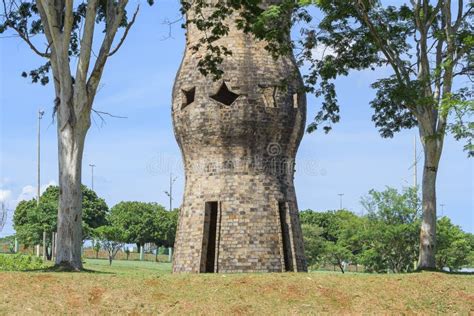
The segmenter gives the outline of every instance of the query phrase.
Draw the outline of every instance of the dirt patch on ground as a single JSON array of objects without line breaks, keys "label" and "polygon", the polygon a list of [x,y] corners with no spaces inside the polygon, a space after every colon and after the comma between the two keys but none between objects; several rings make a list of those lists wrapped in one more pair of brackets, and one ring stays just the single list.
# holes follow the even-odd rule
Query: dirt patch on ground
[{"label": "dirt patch on ground", "polygon": [[473,305],[471,309],[472,310],[474,310],[474,293],[470,294],[463,291],[459,291],[458,294],[459,298],[465,300],[469,302]]},{"label": "dirt patch on ground", "polygon": [[83,304],[82,303],[81,297],[75,293],[71,293],[67,295],[67,304],[68,308],[73,309],[77,309],[81,308]]},{"label": "dirt patch on ground", "polygon": [[144,282],[146,286],[154,287],[158,287],[162,285],[161,284],[160,280],[156,279],[148,279],[150,280],[145,280],[145,282]]},{"label": "dirt patch on ground", "polygon": [[282,293],[284,297],[285,298],[291,300],[300,300],[304,299],[306,293],[305,293],[301,287],[301,286],[295,284],[291,284],[287,286],[286,287],[285,291]]},{"label": "dirt patch on ground", "polygon": [[94,304],[100,304],[101,301],[103,297],[103,295],[106,291],[104,288],[96,287],[89,292],[89,297],[88,299],[89,303]]},{"label": "dirt patch on ground", "polygon": [[236,306],[232,306],[230,311],[232,315],[246,315],[250,314],[251,308],[251,306],[247,305],[234,305]]},{"label": "dirt patch on ground", "polygon": [[50,282],[56,279],[52,276],[47,274],[42,274],[40,275],[34,276],[31,278],[35,281],[32,282],[46,282],[44,281]]}]

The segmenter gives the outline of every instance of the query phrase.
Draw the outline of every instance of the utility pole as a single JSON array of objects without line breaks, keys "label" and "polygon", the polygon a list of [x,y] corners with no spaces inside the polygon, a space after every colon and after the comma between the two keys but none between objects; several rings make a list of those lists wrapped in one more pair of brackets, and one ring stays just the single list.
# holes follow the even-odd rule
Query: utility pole
[{"label": "utility pole", "polygon": [[[41,153],[41,120],[45,112],[41,110],[38,110],[38,120],[37,141],[37,207],[39,207],[40,201],[40,190],[41,182],[40,167],[41,157],[40,159]],[[46,258],[46,231],[43,231],[43,248],[42,255],[44,261]],[[40,256],[40,252],[39,245],[37,247],[37,254],[38,258]]]},{"label": "utility pole", "polygon": [[441,208],[441,217],[445,216],[444,215],[444,208],[445,204],[440,204]]},{"label": "utility pole", "polygon": [[413,148],[414,152],[413,153],[413,159],[414,159],[413,163],[409,169],[413,168],[413,187],[415,191],[415,199],[414,204],[415,210],[418,210],[418,180],[417,182],[418,176],[417,172],[418,162],[417,143],[417,139],[416,135],[414,135],[413,142]]},{"label": "utility pole", "polygon": [[171,171],[170,175],[169,184],[169,191],[164,191],[164,192],[169,198],[169,210],[170,212],[174,209],[172,207],[173,195],[173,185],[177,178],[178,177],[173,178],[173,175]]},{"label": "utility pole", "polygon": [[41,144],[40,140],[41,132],[41,120],[45,112],[39,109],[38,114],[38,121],[37,140],[37,206],[39,206],[40,194],[40,184],[41,186],[40,179],[40,152]]},{"label": "utility pole", "polygon": [[91,188],[93,192],[94,190],[94,168],[97,166],[94,164],[89,164],[89,165],[91,168]]},{"label": "utility pole", "polygon": [[339,193],[338,195],[340,198],[340,210],[344,209],[343,208],[343,204],[342,199],[344,195],[344,193]]},{"label": "utility pole", "polygon": [[416,191],[417,189],[417,155],[417,139],[415,134],[414,139],[414,185]]}]

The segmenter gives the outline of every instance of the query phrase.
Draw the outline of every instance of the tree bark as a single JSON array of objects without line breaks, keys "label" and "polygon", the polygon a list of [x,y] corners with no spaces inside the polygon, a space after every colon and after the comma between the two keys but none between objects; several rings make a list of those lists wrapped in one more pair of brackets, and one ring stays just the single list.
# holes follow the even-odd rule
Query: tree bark
[{"label": "tree bark", "polygon": [[[86,116],[80,117],[75,117],[72,109],[74,108],[72,104],[65,104],[71,108],[71,112],[68,116],[58,115],[58,143],[59,165],[59,183],[60,191],[59,198],[57,248],[56,265],[61,266],[67,270],[77,271],[82,269],[81,251],[82,241],[82,193],[81,186],[82,162],[85,138],[90,122]],[[63,99],[66,96],[62,94]]]},{"label": "tree bark", "polygon": [[424,139],[424,164],[422,184],[422,221],[420,233],[420,241],[418,270],[432,270],[436,269],[435,255],[436,247],[436,202],[436,181],[440,154],[441,150],[438,146],[436,139]]}]

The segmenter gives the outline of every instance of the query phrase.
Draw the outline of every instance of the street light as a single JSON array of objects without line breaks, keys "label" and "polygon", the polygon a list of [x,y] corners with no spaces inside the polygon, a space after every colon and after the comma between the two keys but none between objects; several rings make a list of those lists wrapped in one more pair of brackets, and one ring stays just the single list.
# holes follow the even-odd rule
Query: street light
[{"label": "street light", "polygon": [[164,191],[164,192],[169,198],[169,209],[170,213],[173,209],[172,209],[173,191],[173,185],[174,183],[177,179],[177,177],[173,178],[173,176],[171,172],[170,174],[169,191]]},{"label": "street light", "polygon": [[344,193],[339,193],[338,195],[340,198],[340,210],[344,209],[343,208],[343,205],[342,198],[344,195]]},{"label": "street light", "polygon": [[40,147],[41,145],[40,140],[41,132],[40,134],[41,128],[41,120],[45,112],[42,110],[38,110],[38,121],[37,140],[37,206],[39,206],[40,194]]},{"label": "street light", "polygon": [[91,168],[91,188],[93,192],[94,190],[94,168],[97,166],[94,164],[89,164],[89,165]]},{"label": "street light", "polygon": [[[39,208],[40,200],[40,187],[41,185],[40,166],[41,158],[40,160],[41,146],[41,120],[43,117],[45,113],[42,109],[38,110],[38,120],[37,141],[37,205]],[[47,259],[46,258],[46,231],[43,231],[43,260]],[[39,255],[39,244],[38,247],[38,257]]]}]

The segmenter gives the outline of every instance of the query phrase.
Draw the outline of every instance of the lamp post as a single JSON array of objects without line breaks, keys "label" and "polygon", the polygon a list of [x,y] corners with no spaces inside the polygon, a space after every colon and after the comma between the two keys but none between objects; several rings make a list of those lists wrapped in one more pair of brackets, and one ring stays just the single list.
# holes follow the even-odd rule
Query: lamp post
[{"label": "lamp post", "polygon": [[338,195],[340,198],[340,210],[344,209],[343,208],[343,204],[342,199],[344,195],[344,193],[339,193]]},{"label": "lamp post", "polygon": [[171,173],[170,172],[169,187],[169,191],[164,191],[164,192],[169,198],[169,209],[170,213],[173,209],[172,207],[173,195],[173,185],[174,183],[177,179],[177,177],[173,178],[173,174]]},{"label": "lamp post", "polygon": [[94,168],[97,166],[94,164],[89,164],[89,165],[91,168],[91,188],[93,192],[94,190]]},{"label": "lamp post", "polygon": [[[40,201],[40,193],[41,195],[40,188],[41,184],[40,165],[41,160],[40,156],[41,152],[41,120],[44,115],[45,112],[42,110],[38,110],[38,119],[37,140],[37,207],[39,207]],[[43,231],[43,249],[42,254],[43,260],[46,260],[46,231]],[[39,246],[38,244],[37,253],[38,258],[40,254],[39,251]]]},{"label": "lamp post", "polygon": [[38,120],[37,139],[37,206],[39,206],[40,194],[40,152],[41,144],[40,140],[41,132],[41,120],[45,112],[39,109],[38,114]]}]

